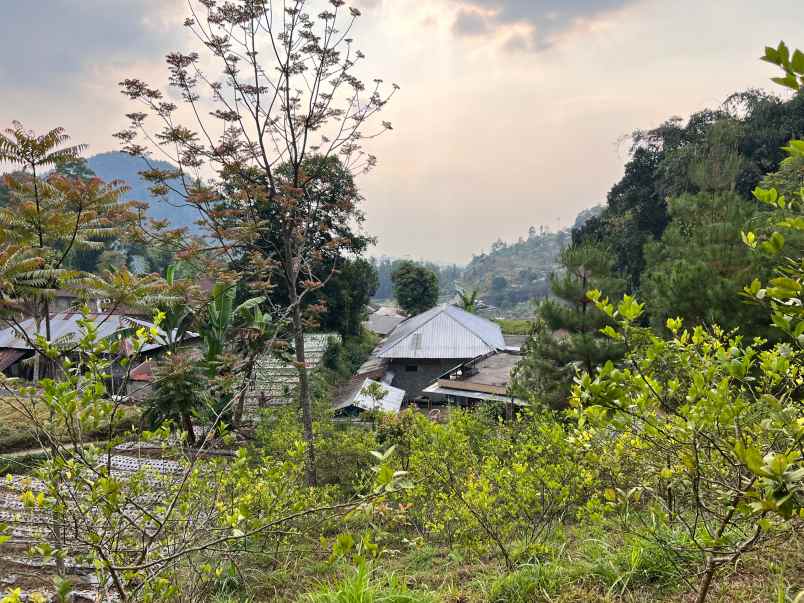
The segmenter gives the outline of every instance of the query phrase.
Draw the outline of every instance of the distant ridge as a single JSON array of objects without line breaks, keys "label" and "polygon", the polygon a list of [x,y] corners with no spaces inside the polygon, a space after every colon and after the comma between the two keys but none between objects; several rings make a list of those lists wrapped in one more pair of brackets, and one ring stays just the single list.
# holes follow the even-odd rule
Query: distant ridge
[{"label": "distant ridge", "polygon": [[[200,227],[195,224],[199,217],[196,209],[186,206],[180,196],[171,192],[166,199],[151,197],[148,184],[138,173],[147,168],[142,160],[122,152],[108,152],[95,155],[87,159],[87,163],[90,169],[104,181],[119,180],[124,181],[130,187],[130,191],[124,196],[125,200],[134,200],[147,202],[150,206],[148,212],[150,217],[159,220],[166,220],[174,227],[187,227],[192,233],[200,234]],[[153,161],[155,168],[167,170],[176,169],[170,163],[163,161]]]}]

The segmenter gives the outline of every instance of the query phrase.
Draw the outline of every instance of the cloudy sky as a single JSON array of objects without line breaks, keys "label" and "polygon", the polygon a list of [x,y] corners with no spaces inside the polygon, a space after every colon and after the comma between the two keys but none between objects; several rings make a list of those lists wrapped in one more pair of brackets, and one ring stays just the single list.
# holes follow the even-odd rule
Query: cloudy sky
[{"label": "cloudy sky", "polygon": [[[401,90],[382,118],[393,122],[394,130],[368,148],[379,157],[379,167],[359,181],[367,199],[368,230],[380,239],[375,253],[463,263],[497,239],[516,240],[533,224],[559,228],[571,223],[578,211],[603,201],[609,188],[621,175],[627,156],[621,137],[634,129],[654,126],[667,117],[718,105],[731,91],[767,86],[773,68],[757,60],[765,44],[784,39],[793,46],[804,47],[804,1],[782,0],[769,4],[753,0],[353,0],[363,13],[354,39],[367,56],[369,73],[400,84]],[[123,128],[131,107],[115,86],[122,77],[140,77],[161,86],[167,81],[162,57],[169,51],[189,47],[183,27],[185,0],[0,0],[0,127],[16,119],[36,131],[62,124],[76,141],[89,143],[90,154],[118,148],[111,134]]]}]

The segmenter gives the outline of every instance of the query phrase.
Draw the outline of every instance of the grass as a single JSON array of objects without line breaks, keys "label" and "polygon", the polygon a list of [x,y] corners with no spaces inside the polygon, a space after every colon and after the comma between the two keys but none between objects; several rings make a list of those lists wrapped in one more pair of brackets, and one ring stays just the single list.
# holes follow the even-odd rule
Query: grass
[{"label": "grass", "polygon": [[311,603],[435,603],[439,600],[432,593],[410,590],[405,583],[394,574],[370,570],[366,564],[360,564],[351,575],[335,584],[324,587],[318,591],[308,595],[307,600]]},{"label": "grass", "polygon": [[[0,397],[0,454],[20,451],[37,448],[39,444],[31,428],[29,419],[11,404],[9,400]],[[120,418],[115,430],[116,434],[129,429],[137,422],[141,409],[134,407],[121,407]],[[47,412],[43,405],[37,405],[37,416],[44,422],[47,418]],[[104,430],[104,433],[89,434],[90,438],[94,436],[99,438],[107,436]]]},{"label": "grass", "polygon": [[534,325],[532,321],[524,319],[497,319],[496,321],[500,326],[504,334],[511,335],[530,335]]}]

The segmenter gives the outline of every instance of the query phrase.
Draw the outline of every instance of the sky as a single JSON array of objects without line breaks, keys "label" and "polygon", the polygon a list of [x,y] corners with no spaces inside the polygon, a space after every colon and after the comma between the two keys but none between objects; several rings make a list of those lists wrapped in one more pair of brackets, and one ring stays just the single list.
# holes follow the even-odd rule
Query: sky
[{"label": "sky", "polygon": [[[783,39],[794,47],[804,47],[804,1],[780,0],[771,4],[748,0],[392,0],[352,0],[363,13],[352,37],[367,57],[364,69],[368,75],[397,83],[401,88],[380,118],[391,122],[394,129],[366,146],[378,159],[377,168],[357,181],[366,199],[367,231],[379,239],[373,254],[464,264],[498,238],[513,242],[534,225],[557,229],[571,225],[579,211],[605,201],[607,191],[621,176],[628,157],[624,137],[636,129],[654,127],[669,117],[719,105],[731,92],[758,87],[776,90],[769,80],[775,69],[757,59],[765,45]],[[163,57],[172,50],[189,48],[191,40],[181,24],[186,15],[186,0],[0,0],[0,128],[17,119],[36,132],[63,125],[75,141],[89,144],[88,155],[119,148],[111,134],[124,128],[132,105],[120,94],[116,83],[126,77],[139,77],[162,88],[168,80]]]}]

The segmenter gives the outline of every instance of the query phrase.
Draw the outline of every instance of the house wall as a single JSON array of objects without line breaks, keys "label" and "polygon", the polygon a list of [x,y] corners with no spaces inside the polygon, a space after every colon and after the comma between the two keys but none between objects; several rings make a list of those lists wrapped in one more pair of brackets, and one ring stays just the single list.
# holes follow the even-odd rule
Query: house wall
[{"label": "house wall", "polygon": [[[422,390],[429,386],[444,373],[466,361],[466,359],[443,359],[437,360],[415,359],[393,359],[386,370],[394,372],[394,377],[391,386],[406,390],[405,401],[409,401],[424,395],[434,400],[440,400],[443,396],[428,394],[422,394]],[[408,367],[416,367],[415,371],[408,370]]]}]

